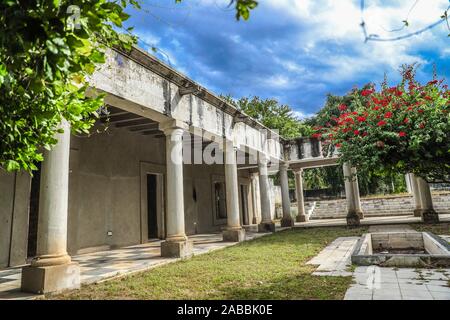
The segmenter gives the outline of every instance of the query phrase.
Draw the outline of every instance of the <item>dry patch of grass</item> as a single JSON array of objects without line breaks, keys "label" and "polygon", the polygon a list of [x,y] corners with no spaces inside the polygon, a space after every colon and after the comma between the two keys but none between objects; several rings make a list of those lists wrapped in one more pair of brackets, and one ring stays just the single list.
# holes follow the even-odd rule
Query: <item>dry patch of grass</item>
[{"label": "dry patch of grass", "polygon": [[417,224],[411,225],[414,230],[421,232],[431,232],[437,235],[450,235],[450,223],[439,223],[437,224]]},{"label": "dry patch of grass", "polygon": [[341,299],[352,282],[351,277],[339,277],[313,276],[314,267],[305,263],[319,253],[325,246],[338,237],[360,235],[367,230],[363,228],[351,229],[343,228],[323,228],[297,229],[280,232],[235,246],[156,268],[151,270],[98,284],[86,285],[79,290],[52,297],[54,299]]}]

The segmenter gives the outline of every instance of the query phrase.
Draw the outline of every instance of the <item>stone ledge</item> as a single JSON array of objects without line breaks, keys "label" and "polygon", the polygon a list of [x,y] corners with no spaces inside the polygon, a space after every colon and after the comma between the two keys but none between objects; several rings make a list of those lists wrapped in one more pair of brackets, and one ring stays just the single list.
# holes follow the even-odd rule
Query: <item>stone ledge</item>
[{"label": "stone ledge", "polygon": [[56,293],[67,290],[76,289],[80,288],[80,268],[77,262],[72,262],[70,263],[61,265],[40,267],[28,266],[22,268],[22,274],[21,287],[22,291],[26,292],[42,294],[51,293]]}]

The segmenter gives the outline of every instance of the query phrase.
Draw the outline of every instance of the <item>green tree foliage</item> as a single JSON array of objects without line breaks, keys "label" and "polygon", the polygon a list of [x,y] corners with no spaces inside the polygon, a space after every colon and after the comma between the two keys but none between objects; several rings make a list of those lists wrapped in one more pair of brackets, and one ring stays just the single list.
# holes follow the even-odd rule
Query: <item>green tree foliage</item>
[{"label": "green tree foliage", "polygon": [[[322,137],[321,131],[327,128],[333,127],[334,123],[333,119],[337,119],[344,112],[348,113],[355,112],[356,108],[354,101],[355,97],[360,95],[365,90],[370,90],[374,84],[368,84],[360,89],[353,89],[347,94],[343,96],[338,96],[329,94],[323,108],[313,117],[306,120],[304,123],[314,128],[317,132],[315,136]],[[371,170],[359,168],[358,177],[361,195],[392,193],[405,192],[405,186],[404,175],[401,173],[394,173],[388,174],[382,170],[376,169]],[[311,169],[305,171],[305,188],[315,189],[324,188],[330,188],[331,195],[337,195],[344,190],[344,182],[343,173],[341,169],[334,167],[327,167],[323,168]],[[324,148],[335,147],[324,142]],[[392,188],[392,181],[395,183]]]},{"label": "green tree foliage", "polygon": [[139,6],[134,0],[113,1],[101,0],[94,1],[74,0],[35,0],[31,1],[3,0],[0,5],[0,67],[0,165],[9,171],[21,169],[29,171],[36,169],[35,163],[42,160],[41,147],[50,149],[55,143],[54,135],[62,118],[67,119],[75,132],[87,132],[94,121],[95,112],[102,104],[101,97],[86,97],[87,77],[105,60],[104,53],[107,46],[122,46],[128,49],[134,42],[134,38],[117,33],[114,27],[122,27],[122,23],[129,18],[123,9],[130,4]]},{"label": "green tree foliage", "polygon": [[447,85],[442,81],[432,80],[423,85],[417,82],[414,77],[415,70],[413,66],[404,66],[402,70],[403,79],[398,85],[390,88],[384,84],[378,92],[373,88],[353,93],[352,111],[341,108],[339,117],[330,119],[332,126],[325,128],[322,135],[341,150],[340,162],[347,161],[362,169],[372,171],[378,170],[388,174],[412,172],[428,181],[448,181],[450,176],[450,92]]},{"label": "green tree foliage", "polygon": [[256,96],[251,98],[246,97],[235,100],[229,96],[223,97],[223,98],[248,115],[269,128],[279,131],[280,136],[287,139],[300,137],[301,136],[309,136],[313,131],[309,126],[302,124],[300,120],[295,115],[291,107],[280,104],[276,99],[262,99]]},{"label": "green tree foliage", "polygon": [[[96,112],[103,104],[101,95],[92,94],[88,97],[85,92],[88,87],[87,79],[105,59],[105,48],[119,45],[125,50],[130,49],[135,42],[135,37],[130,36],[131,28],[126,29],[124,33],[117,32],[129,17],[125,12],[125,8],[130,5],[139,8],[139,0],[1,0],[0,5],[0,98],[0,166],[8,171],[25,169],[30,172],[36,169],[36,163],[43,160],[41,148],[50,149],[56,142],[54,136],[63,117],[69,121],[74,132],[88,133],[96,117]],[[256,7],[258,1],[248,0],[231,0],[230,5],[235,5],[237,19],[248,19],[251,10]]]},{"label": "green tree foliage", "polygon": [[[248,20],[250,16],[250,11],[256,8],[258,4],[258,1],[254,0],[229,0],[229,7],[235,5],[236,13],[236,19],[239,20],[242,18],[245,20]],[[180,3],[184,0],[175,0],[176,3]]]}]

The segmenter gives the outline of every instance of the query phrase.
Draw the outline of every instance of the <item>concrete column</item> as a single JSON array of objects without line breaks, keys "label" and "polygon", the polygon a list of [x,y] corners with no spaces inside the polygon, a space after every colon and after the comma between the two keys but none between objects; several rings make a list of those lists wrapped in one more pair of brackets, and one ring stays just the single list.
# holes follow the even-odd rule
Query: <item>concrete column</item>
[{"label": "concrete column", "polygon": [[360,195],[359,188],[359,184],[357,176],[357,169],[354,167],[352,167],[352,174],[353,178],[352,181],[352,185],[354,197],[355,205],[355,209],[360,218],[360,219],[364,219],[364,214],[361,205]]},{"label": "concrete column", "polygon": [[296,221],[299,222],[306,222],[310,219],[306,216],[304,199],[303,192],[303,169],[300,169],[296,171],[295,172],[296,187],[297,209],[297,214]]},{"label": "concrete column", "polygon": [[415,205],[414,212],[414,216],[417,217],[421,217],[422,212],[422,208],[420,196],[420,193],[417,179],[413,173],[409,173],[407,176],[410,183],[411,190],[414,200]]},{"label": "concrete column", "polygon": [[431,191],[428,183],[424,179],[420,177],[416,177],[420,196],[421,204],[421,211],[422,221],[426,223],[435,223],[439,222],[439,217],[437,213],[433,207]]},{"label": "concrete column", "polygon": [[413,189],[412,185],[413,181],[413,176],[410,175],[412,174],[406,174],[405,176],[405,180],[406,188],[408,193],[413,194]]},{"label": "concrete column", "polygon": [[57,143],[51,151],[44,151],[44,160],[42,164],[39,203],[38,233],[37,242],[37,256],[30,265],[22,269],[22,281],[21,286],[22,290],[27,292],[42,293],[58,292],[62,290],[80,288],[80,270],[77,263],[71,262],[71,258],[67,253],[67,234],[69,178],[70,136],[70,125],[65,119],[59,127],[65,131],[56,135]]},{"label": "concrete column", "polygon": [[232,142],[226,142],[224,150],[225,156],[225,175],[226,193],[227,215],[227,226],[223,233],[223,241],[240,242],[245,240],[245,231],[242,227],[240,221],[239,198],[239,194],[236,155],[236,148],[234,147]]},{"label": "concrete column", "polygon": [[354,186],[354,181],[355,177],[351,175],[353,174],[351,165],[348,163],[344,163],[343,167],[344,177],[345,188],[347,207],[347,225],[352,226],[356,226],[360,224],[360,217],[357,210],[356,199],[356,194]]},{"label": "concrete column", "polygon": [[259,153],[258,157],[259,176],[260,190],[261,212],[262,220],[258,227],[258,232],[275,232],[275,225],[271,218],[270,197],[269,187],[268,172],[267,166],[269,161],[266,155]]},{"label": "concrete column", "polygon": [[261,214],[260,203],[259,179],[258,173],[252,173],[251,178],[252,187],[253,199],[253,218],[252,222],[253,224],[257,224],[260,220]]},{"label": "concrete column", "polygon": [[166,195],[167,203],[166,226],[166,240],[161,245],[161,256],[166,257],[178,257],[183,258],[191,256],[193,247],[191,241],[189,241],[185,233],[184,197],[183,178],[183,149],[182,138],[184,133],[189,127],[185,124],[176,120],[160,124],[160,128],[166,136],[166,179],[167,191]]},{"label": "concrete column", "polygon": [[288,169],[289,165],[281,162],[280,167],[280,181],[281,185],[282,201],[283,217],[281,221],[281,226],[284,227],[290,227],[294,226],[294,221],[291,215],[290,210],[289,186],[288,179]]}]

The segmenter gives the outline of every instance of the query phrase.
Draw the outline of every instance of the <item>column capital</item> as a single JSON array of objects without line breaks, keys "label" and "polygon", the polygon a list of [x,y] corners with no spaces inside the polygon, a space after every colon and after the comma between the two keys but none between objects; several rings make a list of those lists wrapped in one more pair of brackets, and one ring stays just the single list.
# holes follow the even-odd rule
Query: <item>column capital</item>
[{"label": "column capital", "polygon": [[232,150],[237,151],[239,147],[239,145],[233,141],[228,139],[223,139],[222,143],[219,143],[219,149],[224,152],[226,151],[230,151]]},{"label": "column capital", "polygon": [[258,163],[263,165],[267,165],[270,160],[268,155],[266,153],[262,152],[258,152]]},{"label": "column capital", "polygon": [[161,122],[159,125],[159,129],[164,132],[165,135],[169,135],[173,133],[175,130],[179,130],[188,131],[190,126],[182,121],[176,119],[172,119],[165,122]]},{"label": "column capital", "polygon": [[288,170],[289,168],[289,163],[284,162],[280,162],[279,166],[281,171],[281,169],[285,170]]}]

